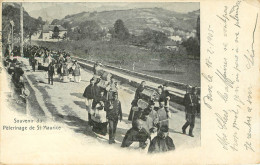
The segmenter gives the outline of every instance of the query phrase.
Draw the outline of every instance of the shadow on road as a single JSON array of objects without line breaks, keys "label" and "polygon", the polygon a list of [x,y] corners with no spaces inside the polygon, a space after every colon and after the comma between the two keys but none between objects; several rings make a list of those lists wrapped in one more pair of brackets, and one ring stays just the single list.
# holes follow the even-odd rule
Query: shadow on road
[{"label": "shadow on road", "polygon": [[87,109],[86,108],[85,102],[81,101],[72,101],[81,108],[83,109]]},{"label": "shadow on road", "polygon": [[170,128],[169,127],[169,132],[179,134],[184,134],[182,132],[176,131]]},{"label": "shadow on road", "polygon": [[83,94],[84,93],[70,93],[70,95],[83,99],[84,99]]},{"label": "shadow on road", "polygon": [[97,137],[95,133],[93,131],[92,133],[92,128],[88,125],[88,121],[83,120],[77,117],[68,115],[67,116],[59,114],[58,113],[55,117],[55,121],[56,120],[58,121],[66,124],[77,133],[81,133],[85,135],[93,137]]}]

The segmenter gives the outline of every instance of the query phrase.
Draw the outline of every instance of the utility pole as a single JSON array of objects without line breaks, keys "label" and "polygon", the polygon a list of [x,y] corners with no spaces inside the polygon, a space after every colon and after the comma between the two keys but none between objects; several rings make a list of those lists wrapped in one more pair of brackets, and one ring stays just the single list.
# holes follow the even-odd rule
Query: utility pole
[{"label": "utility pole", "polygon": [[11,53],[13,51],[13,47],[14,43],[13,36],[14,25],[14,21],[12,20],[11,19],[10,23],[12,27],[11,32]]},{"label": "utility pole", "polygon": [[23,8],[22,3],[21,1],[20,10],[20,25],[21,35],[20,39],[21,37],[20,46],[20,52],[22,58],[24,56],[23,51]]}]

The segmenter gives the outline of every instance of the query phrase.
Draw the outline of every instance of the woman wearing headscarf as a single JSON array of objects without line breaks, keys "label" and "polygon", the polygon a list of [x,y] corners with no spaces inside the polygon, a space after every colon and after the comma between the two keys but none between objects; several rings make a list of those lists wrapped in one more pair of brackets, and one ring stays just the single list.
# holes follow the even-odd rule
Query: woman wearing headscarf
[{"label": "woman wearing headscarf", "polygon": [[77,63],[77,59],[73,64],[72,67],[73,73],[72,73],[74,77],[74,82],[75,82],[79,83],[81,80],[80,68],[81,69],[79,64]]}]

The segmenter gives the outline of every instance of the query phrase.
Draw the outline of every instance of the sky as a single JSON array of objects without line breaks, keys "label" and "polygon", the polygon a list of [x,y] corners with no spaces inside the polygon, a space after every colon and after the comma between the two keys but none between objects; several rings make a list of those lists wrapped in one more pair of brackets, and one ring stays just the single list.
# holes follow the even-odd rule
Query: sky
[{"label": "sky", "polygon": [[75,2],[73,3],[69,2],[65,3],[51,2],[25,2],[24,1],[23,6],[28,13],[33,17],[37,18],[40,16],[44,19],[59,19],[63,18],[67,15],[79,13],[84,11],[88,12],[98,11],[98,12],[102,11],[117,10],[123,10],[137,8],[152,8],[156,7],[163,8],[169,10],[178,12],[185,13],[200,9],[200,4],[195,2],[140,2]]}]

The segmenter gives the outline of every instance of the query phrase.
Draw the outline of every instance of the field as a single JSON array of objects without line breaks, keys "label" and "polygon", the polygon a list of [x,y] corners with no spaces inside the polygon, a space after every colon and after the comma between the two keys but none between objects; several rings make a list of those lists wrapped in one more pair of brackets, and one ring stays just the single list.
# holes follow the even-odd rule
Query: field
[{"label": "field", "polygon": [[71,55],[76,56],[87,59],[96,61],[101,61],[102,63],[123,68],[126,69],[131,70],[173,81],[191,85],[194,86],[200,86],[200,61],[197,59],[193,59],[189,57],[185,57],[176,55],[174,60],[175,64],[174,66],[167,63],[163,60],[164,56],[163,52],[157,52],[138,47],[133,46],[120,43],[99,41],[91,41],[87,40],[85,41],[77,41],[73,42],[69,41],[57,42],[45,42],[39,41],[33,44],[35,44],[47,47],[50,49],[58,51],[58,50],[63,49],[70,52]]}]

